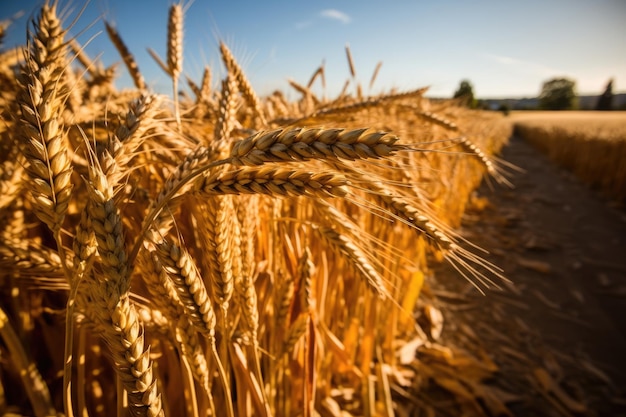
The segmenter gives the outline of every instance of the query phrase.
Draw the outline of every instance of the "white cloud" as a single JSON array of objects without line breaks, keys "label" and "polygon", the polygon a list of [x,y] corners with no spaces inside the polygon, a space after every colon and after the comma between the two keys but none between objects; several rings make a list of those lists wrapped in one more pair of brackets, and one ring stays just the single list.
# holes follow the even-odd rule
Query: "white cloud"
[{"label": "white cloud", "polygon": [[337,20],[345,24],[347,24],[351,22],[351,17],[345,13],[335,9],[325,9],[320,12],[320,16],[331,19]]}]

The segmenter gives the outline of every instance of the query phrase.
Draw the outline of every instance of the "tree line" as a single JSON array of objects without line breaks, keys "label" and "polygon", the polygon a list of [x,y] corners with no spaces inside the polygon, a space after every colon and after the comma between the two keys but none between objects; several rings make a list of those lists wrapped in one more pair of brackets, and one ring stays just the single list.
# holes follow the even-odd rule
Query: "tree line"
[{"label": "tree line", "polygon": [[[568,78],[562,77],[548,80],[543,83],[540,93],[538,97],[539,101],[538,109],[545,110],[572,110],[577,108],[577,103],[576,82]],[[475,98],[472,84],[469,80],[463,79],[453,96],[460,104],[470,108],[482,109],[486,108],[486,103]],[[609,79],[603,93],[599,97],[594,110],[599,110],[604,111],[613,109],[613,79]],[[498,110],[506,111],[505,107]]]}]

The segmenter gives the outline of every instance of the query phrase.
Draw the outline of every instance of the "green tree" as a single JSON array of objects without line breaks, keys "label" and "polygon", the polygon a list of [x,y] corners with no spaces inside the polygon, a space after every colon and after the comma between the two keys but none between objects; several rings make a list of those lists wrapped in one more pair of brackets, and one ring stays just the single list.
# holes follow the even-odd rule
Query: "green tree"
[{"label": "green tree", "polygon": [[575,108],[576,104],[576,85],[575,81],[565,78],[554,78],[543,83],[542,89],[539,98],[539,108],[546,110],[570,110]]},{"label": "green tree", "polygon": [[474,96],[473,87],[469,80],[462,80],[458,88],[454,94],[452,98],[457,98],[466,106],[472,108],[476,107],[477,102]]},{"label": "green tree", "polygon": [[612,109],[613,97],[613,90],[612,92],[613,84],[613,79],[610,79],[603,93],[599,98],[596,106],[596,110],[606,111]]}]

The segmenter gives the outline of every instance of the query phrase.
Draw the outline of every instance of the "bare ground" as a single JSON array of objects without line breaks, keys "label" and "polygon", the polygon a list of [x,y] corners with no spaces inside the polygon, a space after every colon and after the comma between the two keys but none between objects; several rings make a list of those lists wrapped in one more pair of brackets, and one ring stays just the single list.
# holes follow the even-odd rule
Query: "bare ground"
[{"label": "bare ground", "polygon": [[[514,137],[503,151],[502,158],[524,169],[526,173],[514,173],[511,179],[516,189],[482,186],[475,201],[466,214],[461,235],[490,253],[484,257],[501,268],[512,283],[482,295],[445,264],[436,270],[437,281],[432,287],[445,318],[444,345],[449,343],[475,355],[486,351],[498,370],[485,381],[509,410],[494,411],[483,398],[478,401],[486,415],[545,416],[626,416],[626,210],[609,202],[568,173],[556,167],[543,155],[519,138]],[[438,407],[441,415],[456,415],[454,410]]]}]

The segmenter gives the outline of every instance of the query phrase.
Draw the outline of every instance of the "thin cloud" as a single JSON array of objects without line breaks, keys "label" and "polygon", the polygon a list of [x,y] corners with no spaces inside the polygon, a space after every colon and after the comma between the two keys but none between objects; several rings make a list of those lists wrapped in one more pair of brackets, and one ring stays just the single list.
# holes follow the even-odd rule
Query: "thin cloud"
[{"label": "thin cloud", "polygon": [[325,9],[320,12],[320,16],[331,19],[337,20],[343,23],[343,24],[347,24],[351,22],[351,17],[345,13],[335,9]]},{"label": "thin cloud", "polygon": [[518,70],[543,76],[549,76],[561,72],[560,70],[544,65],[507,56],[487,53],[484,56],[502,65],[512,67]]},{"label": "thin cloud", "polygon": [[296,22],[294,26],[296,30],[301,30],[309,27],[312,26],[313,22],[309,20],[308,21],[304,21]]}]

